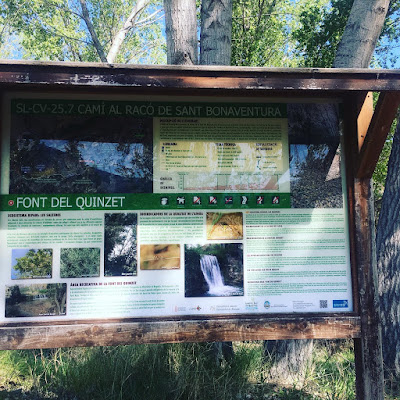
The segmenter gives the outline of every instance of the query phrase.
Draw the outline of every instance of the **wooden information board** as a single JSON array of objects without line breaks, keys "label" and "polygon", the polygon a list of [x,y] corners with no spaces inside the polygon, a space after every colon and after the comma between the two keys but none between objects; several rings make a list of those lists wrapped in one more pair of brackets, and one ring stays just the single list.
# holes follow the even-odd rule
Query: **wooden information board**
[{"label": "wooden information board", "polygon": [[[0,86],[2,102],[0,207],[0,348],[5,349],[196,341],[343,338],[354,338],[356,343],[359,398],[378,398],[383,381],[373,245],[373,220],[370,202],[370,179],[400,99],[398,74],[394,71],[320,70],[275,70],[248,68],[204,68],[107,66],[98,64],[17,63],[0,65]],[[373,114],[370,91],[382,92]]]}]

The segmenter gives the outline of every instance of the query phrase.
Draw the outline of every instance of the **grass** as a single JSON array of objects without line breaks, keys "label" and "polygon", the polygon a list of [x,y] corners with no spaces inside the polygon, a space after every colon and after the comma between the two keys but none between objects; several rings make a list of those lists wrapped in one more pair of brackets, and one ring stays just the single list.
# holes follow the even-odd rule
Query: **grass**
[{"label": "grass", "polygon": [[350,400],[355,398],[354,389],[354,362],[351,342],[319,342],[314,353],[314,358],[302,387],[284,386],[268,377],[269,364],[265,362],[262,342],[234,343],[234,357],[229,361],[216,362],[216,358],[211,344],[180,344],[144,345],[89,348],[73,348],[25,351],[0,351],[0,399],[28,399],[93,400],[97,399],[106,400],[129,399],[136,400],[201,400],[206,399],[235,400],[273,400],[283,399]]}]

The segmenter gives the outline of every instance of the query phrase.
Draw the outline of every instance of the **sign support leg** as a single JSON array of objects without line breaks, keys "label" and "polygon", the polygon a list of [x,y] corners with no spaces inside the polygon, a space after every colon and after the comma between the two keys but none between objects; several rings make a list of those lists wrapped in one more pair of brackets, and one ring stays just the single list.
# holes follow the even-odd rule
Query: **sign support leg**
[{"label": "sign support leg", "polygon": [[356,391],[358,400],[384,400],[384,383],[382,349],[379,306],[375,240],[372,182],[371,179],[356,179],[354,191],[355,199],[356,256],[359,294],[359,311],[361,319],[361,339],[355,339],[356,377]]}]

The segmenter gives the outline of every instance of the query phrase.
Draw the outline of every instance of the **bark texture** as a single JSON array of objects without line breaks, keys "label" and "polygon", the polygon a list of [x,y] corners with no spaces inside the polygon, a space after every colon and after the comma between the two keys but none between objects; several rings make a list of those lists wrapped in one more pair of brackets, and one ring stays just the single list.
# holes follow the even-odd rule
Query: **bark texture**
[{"label": "bark texture", "polygon": [[384,388],[381,333],[379,323],[379,316],[378,279],[377,274],[374,217],[374,207],[372,183],[372,179],[355,179],[354,189],[355,205],[355,211],[356,257],[358,273],[358,289],[360,302],[361,326],[361,339],[355,339],[356,385],[357,399],[374,400],[384,400]]},{"label": "bark texture", "polygon": [[196,6],[195,0],[164,0],[165,21],[166,27],[167,51],[167,63],[175,65],[194,65],[198,63],[198,50],[197,29]]},{"label": "bark texture", "polygon": [[232,0],[203,0],[201,8],[201,23],[200,46],[200,65],[230,65],[231,61],[231,45],[232,23]]},{"label": "bark texture", "polygon": [[379,277],[379,289],[381,313],[383,352],[384,362],[387,373],[396,375],[400,375],[400,262],[400,124],[398,122],[388,166],[388,171],[377,230],[377,254]]},{"label": "bark texture", "polygon": [[389,7],[390,0],[355,0],[340,43],[337,52],[334,63],[334,67],[339,68],[368,68],[378,39],[381,32],[386,15]]},{"label": "bark texture", "polygon": [[274,341],[264,341],[264,356],[266,361],[271,364],[271,368],[269,370],[269,379],[274,382],[295,385],[301,387],[304,382],[309,365],[310,366],[312,358],[313,340],[278,340]]}]

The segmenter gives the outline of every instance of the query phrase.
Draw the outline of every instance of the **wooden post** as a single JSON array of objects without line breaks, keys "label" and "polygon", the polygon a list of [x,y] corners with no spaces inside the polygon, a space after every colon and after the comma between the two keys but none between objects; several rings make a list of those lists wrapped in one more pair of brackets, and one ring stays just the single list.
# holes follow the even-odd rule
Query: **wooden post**
[{"label": "wooden post", "polygon": [[359,287],[361,328],[361,339],[355,339],[355,356],[361,359],[356,363],[357,395],[359,400],[384,400],[384,384],[382,346],[378,291],[378,281],[377,274],[374,217],[372,183],[371,179],[355,179],[355,215],[358,282]]},{"label": "wooden post", "polygon": [[[361,337],[354,339],[356,370],[356,395],[358,400],[384,400],[384,382],[381,334],[376,259],[373,196],[372,183],[370,178],[354,179],[354,208],[351,213],[354,217],[352,222],[355,232],[355,256],[359,301],[359,314],[361,318]],[[356,103],[355,99],[349,98],[345,105],[345,127],[348,139],[347,143],[346,156],[349,168],[355,173],[358,165],[359,151]]]}]

